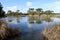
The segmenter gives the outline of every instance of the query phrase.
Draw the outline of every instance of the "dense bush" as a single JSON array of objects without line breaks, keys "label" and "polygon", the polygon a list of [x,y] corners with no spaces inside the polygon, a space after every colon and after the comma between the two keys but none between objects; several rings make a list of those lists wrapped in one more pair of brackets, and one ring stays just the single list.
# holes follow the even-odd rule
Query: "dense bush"
[{"label": "dense bush", "polygon": [[3,17],[5,17],[5,13],[3,9],[1,2],[0,5],[0,18]]}]

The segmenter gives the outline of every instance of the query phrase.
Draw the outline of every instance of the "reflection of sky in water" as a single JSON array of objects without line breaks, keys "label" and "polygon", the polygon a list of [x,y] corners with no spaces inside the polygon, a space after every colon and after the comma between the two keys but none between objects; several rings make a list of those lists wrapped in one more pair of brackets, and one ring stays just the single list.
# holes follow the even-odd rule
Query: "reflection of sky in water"
[{"label": "reflection of sky in water", "polygon": [[[43,31],[44,27],[48,27],[52,26],[55,22],[60,22],[60,19],[58,18],[51,18],[51,22],[48,22],[41,18],[40,19],[41,23],[39,24],[38,25],[34,19],[34,23],[29,23],[28,19],[30,18],[26,17],[19,17],[19,21],[21,22],[17,22],[17,18],[15,17],[11,18],[7,17],[8,18],[1,18],[5,20],[6,20],[8,24],[8,26],[13,27],[20,27],[20,31],[22,32],[21,39],[22,40],[26,40],[24,39],[29,40],[39,40],[41,36],[42,39],[43,34],[42,36],[41,31]],[[12,20],[12,22],[10,22],[7,20]]]},{"label": "reflection of sky in water", "polygon": [[28,17],[21,17],[20,20],[20,22],[28,22]]},{"label": "reflection of sky in water", "polygon": [[[21,32],[28,32],[34,30],[34,31],[39,30],[43,30],[43,28],[49,26],[53,25],[54,22],[60,22],[60,19],[58,18],[51,18],[51,21],[53,22],[47,22],[45,21],[41,18],[40,18],[42,22],[41,24],[38,24],[35,22],[31,24],[30,22],[29,24],[28,17],[19,17],[19,19],[20,23],[17,22],[17,18],[16,17],[12,18],[6,17],[8,18],[4,18],[4,20],[6,20],[9,26],[12,27],[20,27],[21,28]],[[8,22],[8,20],[12,20],[12,22]]]},{"label": "reflection of sky in water", "polygon": [[60,22],[60,18],[51,18],[53,22]]}]

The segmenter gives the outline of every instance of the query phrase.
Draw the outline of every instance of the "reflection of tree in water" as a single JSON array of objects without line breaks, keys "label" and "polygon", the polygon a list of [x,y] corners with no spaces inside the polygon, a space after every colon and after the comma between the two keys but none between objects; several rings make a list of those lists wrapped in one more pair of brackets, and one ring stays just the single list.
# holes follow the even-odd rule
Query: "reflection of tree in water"
[{"label": "reflection of tree in water", "polygon": [[12,16],[11,16],[9,17],[8,18],[8,22],[14,22],[12,21],[19,23],[20,23],[20,17],[16,17],[16,18]]},{"label": "reflection of tree in water", "polygon": [[49,22],[51,21],[50,17],[46,17],[45,19],[48,23]]},{"label": "reflection of tree in water", "polygon": [[12,22],[12,17],[8,17],[8,21],[11,22]]},{"label": "reflection of tree in water", "polygon": [[36,23],[39,24],[41,23],[40,17],[39,16],[34,18],[36,18]]},{"label": "reflection of tree in water", "polygon": [[42,22],[38,19],[37,18],[36,23],[40,24]]},{"label": "reflection of tree in water", "polygon": [[36,22],[36,23],[40,24],[41,23],[40,18],[39,16],[29,16],[29,23],[34,23],[35,20]]},{"label": "reflection of tree in water", "polygon": [[34,23],[34,16],[29,16],[29,20],[28,18],[29,23]]},{"label": "reflection of tree in water", "polygon": [[19,21],[20,17],[21,16],[17,16],[17,22],[20,23],[20,19]]}]

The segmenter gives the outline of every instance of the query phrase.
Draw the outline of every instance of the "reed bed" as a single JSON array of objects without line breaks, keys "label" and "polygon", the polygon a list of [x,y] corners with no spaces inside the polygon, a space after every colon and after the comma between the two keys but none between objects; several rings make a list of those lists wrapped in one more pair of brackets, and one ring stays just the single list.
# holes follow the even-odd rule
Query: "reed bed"
[{"label": "reed bed", "polygon": [[0,39],[12,38],[18,36],[19,36],[20,30],[20,28],[18,27],[12,28],[14,27],[10,27],[6,26],[9,25],[5,22],[7,21],[0,20]]},{"label": "reed bed", "polygon": [[44,36],[48,39],[46,40],[60,40],[60,23],[56,23],[51,27],[45,28],[43,32]]}]

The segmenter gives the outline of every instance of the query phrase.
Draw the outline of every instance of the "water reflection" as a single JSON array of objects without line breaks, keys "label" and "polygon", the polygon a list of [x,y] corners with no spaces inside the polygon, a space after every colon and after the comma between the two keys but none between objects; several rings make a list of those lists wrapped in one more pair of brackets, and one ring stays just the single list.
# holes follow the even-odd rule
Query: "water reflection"
[{"label": "water reflection", "polygon": [[17,20],[17,22],[20,23],[20,17],[18,15]]},{"label": "water reflection", "polygon": [[8,20],[12,20],[12,22],[8,22],[7,20],[9,26],[12,27],[20,27],[21,28],[20,32],[21,30],[21,37],[14,38],[11,40],[43,40],[42,36],[43,37],[45,36],[41,33],[44,29],[44,27],[48,27],[53,25],[53,23],[58,21],[59,23],[58,19],[59,21],[60,19],[56,18],[52,18],[52,23],[50,19],[51,18],[48,18],[44,19],[38,16],[29,16],[25,17],[17,17],[19,18],[15,17],[9,18],[9,17],[5,19]]},{"label": "water reflection", "polygon": [[29,16],[29,20],[28,18],[29,23],[34,23],[34,16]]},{"label": "water reflection", "polygon": [[51,17],[47,17],[43,18],[41,17],[44,21],[49,22],[51,22]]},{"label": "water reflection", "polygon": [[51,22],[51,21],[50,17],[46,17],[45,19],[47,22]]},{"label": "water reflection", "polygon": [[20,23],[20,17],[7,17],[7,21],[11,23],[16,23],[14,24],[19,23]]},{"label": "water reflection", "polygon": [[[28,22],[32,24],[34,24],[34,23],[41,24],[43,20],[47,21],[47,22],[51,22],[51,18],[48,18],[48,17],[44,18],[41,19],[41,17],[40,16],[33,16],[33,15],[32,16],[28,16],[28,17],[8,17],[8,22],[12,22],[12,23]],[[42,20],[42,19],[44,19]],[[22,19],[23,18],[23,19]],[[26,20],[27,19],[27,20]]]},{"label": "water reflection", "polygon": [[28,18],[29,23],[35,23],[36,22],[38,24],[42,23],[41,22],[39,15],[38,17],[34,16],[30,16],[28,17],[29,19]]},{"label": "water reflection", "polygon": [[8,17],[8,21],[11,22],[12,22],[12,17]]},{"label": "water reflection", "polygon": [[41,21],[39,16],[37,17],[36,18],[36,22],[37,24],[41,24]]},{"label": "water reflection", "polygon": [[47,17],[47,18],[44,19],[48,22],[51,22],[51,19]]}]

